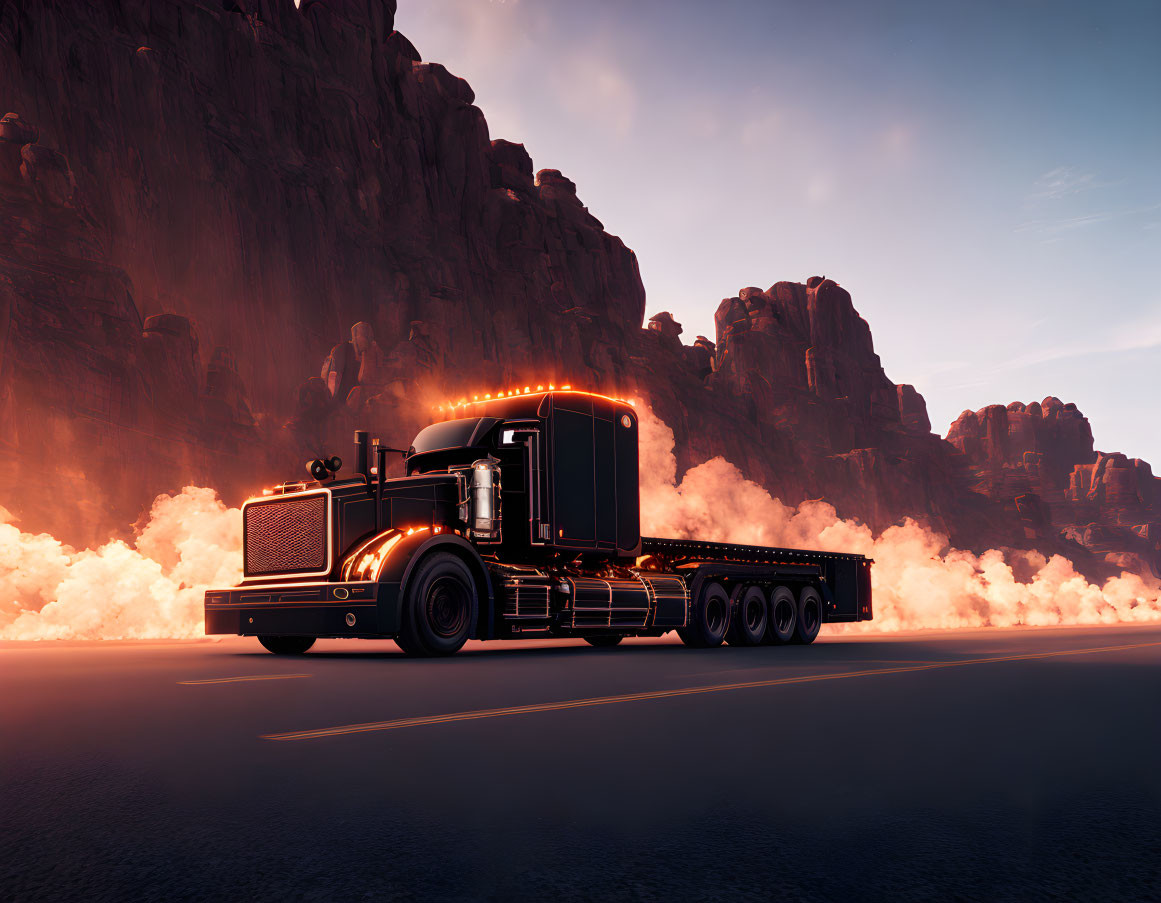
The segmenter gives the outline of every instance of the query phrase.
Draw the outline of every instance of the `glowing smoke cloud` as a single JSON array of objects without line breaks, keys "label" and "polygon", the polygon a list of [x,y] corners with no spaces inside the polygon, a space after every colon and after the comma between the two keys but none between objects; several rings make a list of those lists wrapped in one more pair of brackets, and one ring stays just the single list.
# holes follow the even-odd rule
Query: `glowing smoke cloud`
[{"label": "glowing smoke cloud", "polygon": [[[875,559],[873,573],[875,620],[845,629],[884,631],[936,628],[1161,621],[1161,584],[1126,573],[1099,586],[1088,583],[1066,559],[1021,552],[1034,575],[1021,583],[1000,551],[980,555],[948,548],[946,538],[909,520],[875,538],[867,527],[838,517],[830,504],[809,501],[793,509],[781,503],[723,459],[716,458],[689,470],[677,484],[673,432],[644,404],[638,403],[641,431],[641,524],[645,534],[863,553]],[[186,638],[203,636],[203,594],[207,588],[233,585],[241,578],[241,519],[239,510],[226,507],[211,489],[188,487],[176,496],[160,495],[133,545],[114,540],[96,549],[73,550],[47,535],[21,533],[6,510],[0,507],[0,639],[75,639]]]},{"label": "glowing smoke cloud", "polygon": [[211,489],[186,487],[178,496],[161,495],[154,501],[148,522],[131,546],[117,539],[95,549],[77,551],[46,535],[23,534],[11,521],[9,513],[0,507],[0,639],[82,639],[183,638],[204,636],[203,598],[206,588],[234,584],[241,578],[241,511],[226,507]]},{"label": "glowing smoke cloud", "polygon": [[1027,625],[1088,624],[1161,620],[1161,584],[1126,572],[1100,586],[1091,584],[1060,555],[1047,559],[1036,553],[1019,553],[1034,572],[1029,582],[1019,582],[1000,551],[992,550],[980,555],[948,547],[947,539],[909,519],[875,537],[866,526],[838,518],[832,505],[814,500],[793,508],[783,505],[720,456],[691,469],[677,485],[673,432],[639,401],[641,458],[641,513],[643,534],[859,553],[873,558],[874,621],[845,628],[877,631]]}]

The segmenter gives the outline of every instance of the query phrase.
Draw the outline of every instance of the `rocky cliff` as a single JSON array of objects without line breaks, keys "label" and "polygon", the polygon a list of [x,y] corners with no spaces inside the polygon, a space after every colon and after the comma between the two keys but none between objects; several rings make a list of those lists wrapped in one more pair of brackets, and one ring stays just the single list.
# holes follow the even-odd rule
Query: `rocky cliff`
[{"label": "rocky cliff", "polygon": [[[30,524],[66,536],[85,538],[128,523],[159,491],[197,473],[214,474],[225,490],[238,492],[254,482],[281,440],[280,432],[260,430],[230,351],[219,346],[204,358],[191,320],[175,315],[140,316],[125,272],[107,262],[102,235],[76,200],[75,181],[66,157],[38,140],[37,128],[12,112],[0,119],[0,459],[0,497]],[[214,463],[237,458],[227,466]]]},{"label": "rocky cliff", "polygon": [[[519,144],[491,140],[469,84],[437,63],[424,63],[408,39],[393,30],[394,0],[330,2],[183,0],[51,0],[33,5],[6,1],[0,12],[0,70],[10,106],[31,122],[71,161],[79,198],[101,229],[109,262],[129,275],[141,314],[174,313],[194,318],[205,344],[232,346],[256,407],[283,412],[303,374],[293,363],[319,358],[354,321],[370,321],[392,363],[408,358],[421,367],[464,366],[460,348],[478,351],[469,363],[490,380],[526,370],[529,357],[580,361],[601,355],[601,336],[639,325],[645,301],[634,255],[582,206],[570,181],[551,169],[534,176],[530,157]],[[405,345],[416,333],[426,335],[431,356]]]},{"label": "rocky cliff", "polygon": [[1089,422],[1075,406],[1051,396],[1040,402],[988,406],[976,412],[965,411],[950,428],[947,439],[968,458],[974,490],[1000,503],[1008,514],[1037,531],[1056,533],[1119,566],[1161,574],[1161,478],[1155,477],[1148,462],[1121,454],[1096,452]]},{"label": "rocky cliff", "polygon": [[[586,210],[569,180],[553,169],[536,174],[522,145],[491,139],[468,84],[436,63],[424,63],[408,40],[393,30],[394,2],[181,2],[0,2],[0,73],[12,115],[3,202],[18,223],[26,206],[85,237],[57,267],[10,274],[5,324],[5,410],[25,420],[22,438],[7,441],[6,451],[68,480],[70,495],[94,494],[93,510],[109,514],[101,529],[122,522],[143,496],[188,479],[230,486],[301,468],[300,456],[317,452],[319,423],[301,415],[319,402],[317,383],[299,387],[352,322],[367,322],[375,329],[377,358],[366,374],[382,388],[384,416],[416,422],[428,413],[415,396],[435,392],[444,371],[470,373],[475,380],[510,382],[535,367],[547,376],[597,366],[610,382],[626,371],[624,334],[640,327],[645,299],[634,255]],[[33,440],[33,425],[86,422],[88,392],[100,392],[101,437],[59,436],[58,455],[43,455],[48,441]],[[121,327],[50,351],[55,323],[102,318],[113,309]],[[188,441],[176,467],[156,468],[158,448],[140,437],[160,431]],[[65,463],[106,457],[129,475],[120,481]],[[70,274],[78,267],[106,273],[106,281],[78,294]],[[32,527],[54,523],[43,506],[17,503],[5,496]],[[254,432],[247,420],[286,422],[302,428],[286,436]],[[44,231],[20,242],[37,252],[61,250]],[[57,309],[29,320],[47,293]],[[109,361],[94,378],[94,348]],[[155,378],[146,371],[160,363],[176,371]],[[295,450],[271,455],[285,438]]]},{"label": "rocky cliff", "polygon": [[[0,412],[1,500],[34,528],[51,527],[69,538],[131,521],[151,495],[193,481],[215,484],[235,502],[246,487],[292,474],[323,448],[345,450],[353,425],[375,429],[389,443],[402,444],[450,398],[548,381],[648,399],[675,433],[682,468],[721,454],[788,503],[821,497],[879,529],[910,515],[934,525],[963,546],[1034,546],[1098,564],[1100,547],[1009,505],[1003,464],[981,476],[979,451],[932,435],[923,396],[888,379],[847,290],[825,277],[743,289],[716,310],[716,336],[683,343],[681,325],[664,312],[644,323],[645,295],[633,253],[584,206],[573,183],[556,169],[535,167],[523,145],[491,136],[467,82],[421,56],[394,26],[394,0],[229,0],[48,0],[34,5],[0,0],[0,104],[14,111],[0,127]],[[1094,465],[1085,487],[1117,485],[1120,464],[1080,461],[1069,445],[1069,467]],[[59,499],[82,499],[90,516],[72,519]],[[1066,431],[1043,436],[1046,445],[1076,440]],[[33,468],[46,488],[29,489]]]}]

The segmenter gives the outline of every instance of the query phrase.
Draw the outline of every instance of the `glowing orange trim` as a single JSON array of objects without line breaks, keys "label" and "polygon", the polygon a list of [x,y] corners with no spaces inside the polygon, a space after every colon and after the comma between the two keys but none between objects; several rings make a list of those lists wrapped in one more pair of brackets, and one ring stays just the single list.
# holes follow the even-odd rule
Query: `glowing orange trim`
[{"label": "glowing orange trim", "polygon": [[[424,526],[389,531],[374,538],[360,547],[348,558],[343,570],[343,580],[368,581],[378,581],[383,568],[393,550],[407,537],[433,528]],[[437,528],[435,532],[440,532],[442,528]]]}]

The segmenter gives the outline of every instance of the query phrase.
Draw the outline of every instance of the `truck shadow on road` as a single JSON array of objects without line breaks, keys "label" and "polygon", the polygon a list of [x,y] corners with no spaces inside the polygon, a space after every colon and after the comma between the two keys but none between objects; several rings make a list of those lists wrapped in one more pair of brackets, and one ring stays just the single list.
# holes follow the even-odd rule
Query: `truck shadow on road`
[{"label": "truck shadow on road", "polygon": [[[741,668],[835,664],[860,665],[901,665],[936,664],[976,657],[977,653],[924,647],[917,649],[915,643],[854,643],[828,644],[824,642],[810,646],[744,647],[725,646],[715,649],[692,649],[677,643],[630,643],[614,649],[601,649],[578,645],[492,646],[469,646],[450,657],[412,658],[395,648],[310,651],[303,656],[285,657],[284,661],[349,661],[366,660],[418,664],[447,664],[472,660],[522,660],[541,659],[564,660],[586,657],[608,663],[613,660],[636,661],[661,658],[673,661],[684,661],[711,668],[726,666]],[[233,653],[242,658],[271,658],[268,652],[257,649]],[[1023,650],[1016,646],[1010,654],[1020,654]]]}]

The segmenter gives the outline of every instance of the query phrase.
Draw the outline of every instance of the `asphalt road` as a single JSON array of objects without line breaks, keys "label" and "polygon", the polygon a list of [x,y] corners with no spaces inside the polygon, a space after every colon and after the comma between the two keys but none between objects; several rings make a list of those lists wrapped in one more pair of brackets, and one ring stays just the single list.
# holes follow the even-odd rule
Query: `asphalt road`
[{"label": "asphalt road", "polygon": [[276,658],[249,641],[154,644],[0,644],[0,898],[7,900],[785,900],[1161,900],[1161,627],[965,632],[903,637],[823,638],[812,647],[688,650],[674,643],[636,641],[608,651],[575,644],[475,644],[448,661],[407,661],[390,643],[324,642],[304,658]]}]

